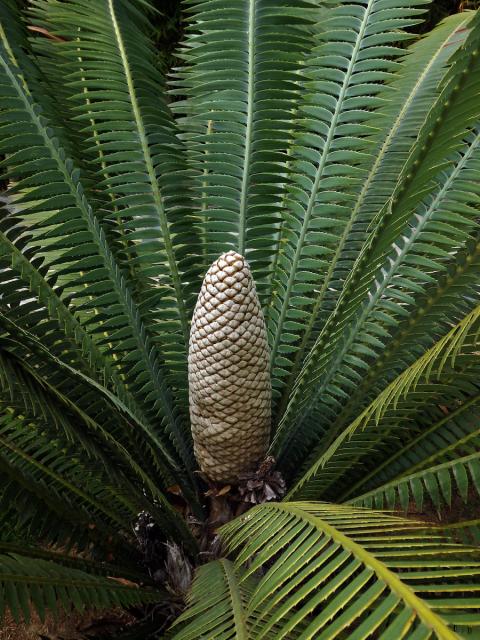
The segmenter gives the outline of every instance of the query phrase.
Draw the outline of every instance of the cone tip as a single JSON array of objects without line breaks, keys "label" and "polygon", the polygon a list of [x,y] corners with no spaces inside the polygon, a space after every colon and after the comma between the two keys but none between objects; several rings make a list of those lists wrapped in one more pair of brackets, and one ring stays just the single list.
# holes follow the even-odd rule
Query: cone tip
[{"label": "cone tip", "polygon": [[245,258],[240,254],[233,250],[231,250],[222,254],[214,261],[210,267],[209,272],[213,270],[214,272],[218,269],[223,270],[227,267],[232,267],[234,271],[238,271],[247,269],[248,273],[250,270],[249,265]]}]

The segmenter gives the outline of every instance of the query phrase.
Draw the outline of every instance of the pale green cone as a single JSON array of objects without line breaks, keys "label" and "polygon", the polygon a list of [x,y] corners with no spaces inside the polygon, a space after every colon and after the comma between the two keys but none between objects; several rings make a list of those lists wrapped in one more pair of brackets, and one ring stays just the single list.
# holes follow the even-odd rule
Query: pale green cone
[{"label": "pale green cone", "polygon": [[205,276],[193,316],[190,337],[189,360],[189,379],[190,411],[195,454],[201,469],[213,482],[235,482],[239,474],[255,470],[264,457],[269,443],[271,419],[271,386],[269,368],[269,351],[264,319],[248,263],[240,254],[230,251],[217,258]]}]

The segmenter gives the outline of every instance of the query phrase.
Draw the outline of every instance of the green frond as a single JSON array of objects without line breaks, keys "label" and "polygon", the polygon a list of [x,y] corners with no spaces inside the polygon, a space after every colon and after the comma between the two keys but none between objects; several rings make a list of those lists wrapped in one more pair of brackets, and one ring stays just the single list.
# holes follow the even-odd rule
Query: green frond
[{"label": "green frond", "polygon": [[[30,314],[25,319],[34,318],[45,326],[49,325],[49,332],[41,334],[43,339],[48,344],[62,345],[64,353],[68,349],[70,359],[77,359],[78,366],[83,368],[96,378],[108,384],[113,381],[114,387],[119,395],[127,395],[120,381],[112,369],[112,362],[98,347],[58,295],[54,287],[49,284],[42,273],[32,263],[22,249],[4,233],[0,230],[0,242],[1,284],[9,299],[8,307],[3,307],[10,316],[18,317],[16,321],[20,322],[21,307],[28,302]],[[37,305],[32,301],[37,297]],[[75,356],[71,351],[76,351]]]},{"label": "green frond", "polygon": [[70,496],[67,500],[53,489],[53,483],[43,484],[39,481],[41,474],[29,474],[24,465],[22,469],[17,461],[11,462],[12,456],[0,457],[0,475],[3,490],[0,505],[9,527],[12,538],[25,538],[43,545],[58,545],[67,549],[73,548],[82,551],[89,551],[104,559],[111,553],[121,557],[130,558],[133,563],[138,562],[139,558],[137,551],[130,541],[125,540],[124,533],[106,525],[104,521],[80,508]]},{"label": "green frond", "polygon": [[462,148],[463,140],[480,115],[480,108],[475,96],[478,90],[480,63],[476,51],[480,41],[480,17],[477,13],[470,24],[472,28],[464,44],[456,53],[451,67],[445,78],[442,91],[428,115],[408,159],[403,168],[393,195],[384,208],[372,228],[369,239],[364,245],[345,283],[335,309],[331,314],[309,355],[299,376],[289,405],[281,422],[277,441],[274,446],[277,451],[285,446],[284,440],[297,432],[298,424],[308,416],[318,399],[319,381],[341,347],[341,338],[350,333],[352,320],[354,320],[373,283],[373,278],[379,266],[391,251],[393,243],[403,232],[405,226],[420,202],[431,194],[437,184],[435,178],[451,165],[453,154]]},{"label": "green frond", "polygon": [[172,640],[194,640],[206,634],[211,638],[234,638],[238,640],[246,640],[251,637],[246,624],[246,606],[254,585],[251,580],[244,581],[237,573],[232,562],[227,559],[213,560],[205,565],[198,568],[189,594],[186,611],[175,621],[172,631],[180,625],[180,629],[173,633]]},{"label": "green frond", "polygon": [[294,381],[307,351],[312,347],[338,297],[342,286],[368,234],[368,226],[376,214],[393,192],[398,175],[414,142],[420,126],[436,96],[439,84],[446,71],[448,60],[466,37],[466,26],[471,18],[471,14],[459,14],[452,16],[409,48],[403,59],[398,63],[393,79],[378,93],[378,99],[383,101],[375,116],[375,131],[371,137],[372,151],[369,157],[369,167],[360,183],[352,181],[348,183],[349,193],[352,197],[348,207],[348,219],[345,224],[339,216],[332,217],[328,231],[332,236],[334,251],[328,261],[328,265],[313,305],[298,348],[294,353],[293,361],[282,392],[282,401],[278,409],[279,416],[283,413]]},{"label": "green frond", "polygon": [[[480,499],[480,226],[480,10],[452,16],[422,38],[410,33],[432,4],[427,0],[183,0],[179,6],[186,29],[168,85],[156,45],[156,3],[151,0],[0,0],[0,563],[0,620],[6,611],[17,621],[93,607],[128,607],[147,616],[129,629],[131,639],[163,635],[174,640],[412,639],[456,639],[480,627],[480,521],[473,510]],[[188,412],[187,357],[191,317],[203,273],[220,252],[235,248],[249,260],[264,311],[270,344],[274,408],[271,450],[254,477],[245,479],[246,491],[270,493],[284,481],[290,492],[284,502],[268,501],[257,506],[236,501],[245,487],[214,486],[204,474],[196,475]],[[175,581],[177,550],[194,581],[188,597]],[[398,515],[425,508],[438,512],[440,527]],[[231,375],[217,362],[214,367],[236,395],[235,377],[249,372],[244,360]],[[248,325],[227,339],[233,361]],[[221,305],[222,323],[236,309]],[[238,448],[251,446],[238,432]]]},{"label": "green frond", "polygon": [[[447,332],[458,319],[469,312],[478,301],[478,279],[480,272],[480,244],[477,237],[467,240],[465,250],[459,251],[443,264],[439,270],[426,276],[427,284],[420,289],[425,292],[414,296],[414,303],[407,306],[399,300],[393,303],[391,298],[385,297],[384,310],[373,310],[364,330],[366,335],[365,343],[371,350],[366,359],[358,347],[357,354],[350,354],[342,370],[352,364],[358,369],[362,369],[361,380],[357,373],[357,385],[343,406],[330,421],[329,432],[330,441],[352,418],[382,391],[391,381],[411,364],[423,352]],[[368,335],[380,337],[376,342]],[[375,361],[370,357],[377,351]],[[393,318],[393,313],[397,314],[398,322]],[[312,418],[319,416],[318,409]],[[354,367],[350,366],[350,371],[355,371]]]},{"label": "green frond", "polygon": [[449,330],[453,323],[471,310],[478,300],[479,255],[478,232],[478,211],[473,205],[479,201],[480,192],[476,178],[480,165],[480,131],[477,127],[467,138],[461,153],[456,154],[455,163],[438,178],[438,190],[420,208],[405,234],[394,246],[392,253],[377,274],[375,283],[335,357],[318,386],[317,393],[318,401],[304,422],[302,432],[306,451],[312,439],[333,440],[354,411],[358,412],[421,353]]},{"label": "green frond", "polygon": [[[23,329],[3,314],[0,309],[0,325],[5,331],[7,337],[0,340],[3,349],[16,360],[17,366],[24,369],[26,375],[35,379],[48,393],[71,411],[89,431],[101,436],[103,441],[118,453],[125,454],[131,460],[125,447],[137,446],[144,447],[151,452],[155,465],[169,482],[175,474],[175,464],[158,438],[152,437],[149,425],[138,419],[126,405],[106,388],[82,372],[56,357],[33,335]],[[68,440],[78,438],[89,455],[93,453],[89,448],[89,439],[82,440],[78,431],[73,436],[69,431],[68,425],[63,425]],[[143,445],[137,440],[140,433],[144,439]],[[4,376],[4,381],[10,384],[9,376]],[[11,390],[10,397],[15,394]]]},{"label": "green frond", "polygon": [[[14,541],[8,541],[0,540],[0,553],[3,555],[25,556],[32,559],[38,559],[52,562],[65,567],[80,570],[92,575],[107,576],[118,576],[139,583],[144,583],[148,582],[148,578],[144,573],[134,569],[129,566],[128,559],[122,558],[117,558],[117,564],[110,564],[106,562],[76,555],[71,555],[53,548],[48,549],[34,546],[22,540],[15,539]],[[122,563],[126,563],[124,567]]]},{"label": "green frond", "polygon": [[366,0],[352,4],[344,2],[329,10],[316,37],[315,45],[306,60],[304,70],[306,95],[299,109],[298,128],[292,150],[280,245],[272,298],[268,312],[268,324],[272,345],[272,373],[275,388],[280,389],[291,365],[289,359],[298,349],[296,343],[308,325],[316,294],[321,287],[335,254],[339,239],[348,223],[354,197],[348,190],[362,181],[372,160],[373,143],[371,137],[375,132],[375,117],[385,101],[377,96],[386,80],[391,79],[397,66],[394,60],[403,51],[392,44],[410,37],[403,29],[418,22],[417,16],[423,13],[424,0],[414,1],[405,6],[405,2],[391,3],[386,8],[381,0]]},{"label": "green frond", "polygon": [[56,77],[49,74],[48,61],[44,56],[40,59],[35,55],[29,42],[31,33],[28,28],[28,23],[23,13],[24,8],[22,4],[14,1],[6,0],[0,8],[0,40],[3,44],[13,64],[17,67],[22,69],[26,89],[35,93],[35,99],[42,105],[42,110],[50,116],[50,127],[69,157],[74,157],[77,163],[84,165],[79,145],[79,139],[73,135],[71,122],[67,116],[68,108],[62,99],[63,94],[61,85],[58,81],[58,74]]},{"label": "green frond", "polygon": [[133,522],[138,512],[131,496],[122,495],[122,488],[109,484],[101,471],[84,463],[72,450],[65,447],[61,440],[54,440],[38,431],[23,420],[16,420],[10,416],[1,418],[0,441],[2,448],[0,459],[1,470],[15,481],[21,481],[25,488],[35,494],[37,489],[42,493],[49,492],[52,497],[51,504],[61,505],[58,509],[60,515],[64,513],[63,505],[68,513],[78,512],[75,521],[83,521],[86,527],[88,522],[93,522],[108,535],[118,538],[127,535],[129,524]]},{"label": "green frond", "polygon": [[[0,312],[0,324],[11,339],[16,340],[15,351],[26,362],[34,363],[39,376],[62,391],[74,403],[91,415],[108,439],[117,439],[128,449],[137,449],[144,452],[143,466],[152,466],[151,476],[176,474],[176,463],[118,374],[113,359],[101,351],[60,296],[61,292],[54,283],[50,284],[22,249],[21,228],[14,227],[15,243],[0,231],[0,262],[2,266],[0,280],[4,295]],[[5,205],[10,216],[14,216],[15,208],[7,201]],[[79,440],[89,447],[88,437]],[[58,354],[70,364],[60,360],[53,353]],[[179,475],[175,481],[185,484]],[[104,400],[99,403],[99,395]],[[29,332],[34,330],[36,337]],[[28,333],[23,327],[28,327]]]},{"label": "green frond", "polygon": [[401,476],[413,473],[424,468],[465,455],[470,455],[478,449],[480,442],[480,432],[476,425],[478,420],[478,404],[480,400],[480,394],[476,393],[462,401],[457,397],[451,410],[444,405],[431,407],[415,416],[415,425],[412,429],[412,436],[400,447],[398,441],[382,447],[382,461],[378,460],[374,471],[365,470],[358,482],[352,482],[345,494],[339,498],[344,500]]},{"label": "green frond", "polygon": [[[477,13],[471,24],[472,28],[463,47],[456,52],[454,61],[444,83],[444,88],[429,114],[406,164],[399,179],[394,195],[385,207],[346,282],[336,308],[329,318],[309,355],[299,376],[289,405],[282,419],[273,449],[277,451],[285,446],[285,438],[291,438],[297,433],[299,422],[308,418],[318,399],[318,395],[322,387],[318,382],[325,374],[326,368],[340,345],[342,336],[350,334],[352,322],[372,284],[372,279],[379,265],[390,251],[392,245],[421,199],[429,195],[436,184],[434,177],[451,164],[452,153],[460,149],[468,126],[472,126],[480,115],[478,101],[472,98],[478,90],[480,62],[475,52],[480,42],[480,18]],[[467,106],[464,99],[470,95]]]},{"label": "green frond", "polygon": [[[0,434],[2,448],[0,465],[3,473],[26,490],[41,499],[47,495],[47,505],[61,518],[70,517],[73,523],[83,522],[84,529],[94,520],[105,535],[117,537],[120,530],[128,529],[128,523],[133,522],[139,510],[146,508],[156,511],[152,503],[147,501],[141,490],[133,484],[129,467],[122,469],[122,459],[113,467],[106,452],[92,434],[88,443],[88,451],[96,459],[97,467],[83,455],[80,447],[73,448],[73,443],[84,443],[87,435],[81,431],[86,426],[95,433],[95,428],[87,417],[72,409],[72,404],[64,400],[59,403],[59,394],[40,381],[25,363],[20,363],[6,351],[2,350],[0,367],[2,416]],[[160,515],[159,522],[163,523],[166,529],[173,523],[175,534],[179,533],[175,526],[183,524],[176,514],[166,508],[166,514]],[[39,517],[45,517],[44,506],[39,505]],[[155,490],[155,500],[161,498],[160,492]],[[13,500],[12,505],[18,508]]]},{"label": "green frond", "polygon": [[75,122],[81,123],[81,132],[86,142],[86,152],[94,167],[97,181],[96,188],[103,198],[101,215],[107,231],[113,224],[117,231],[116,244],[120,246],[116,258],[132,288],[133,295],[148,329],[157,336],[176,384],[185,384],[186,369],[185,360],[191,314],[199,276],[194,264],[198,260],[192,249],[198,244],[193,206],[189,196],[191,177],[186,168],[176,129],[161,90],[164,83],[157,62],[156,53],[149,39],[150,28],[145,10],[129,2],[109,0],[84,2],[36,2],[33,13],[37,23],[66,41],[53,44],[57,58],[64,69]]},{"label": "green frond", "polygon": [[351,468],[353,463],[367,455],[371,456],[376,446],[389,437],[392,431],[397,439],[402,437],[400,429],[409,427],[409,416],[426,404],[431,404],[437,393],[437,402],[450,393],[450,398],[461,395],[463,389],[465,395],[478,395],[474,382],[478,375],[477,362],[475,356],[479,329],[480,305],[466,316],[381,392],[355,420],[346,427],[327,449],[317,453],[317,459],[290,492],[290,496],[320,495],[346,470]]},{"label": "green frond", "polygon": [[[455,154],[448,169],[438,176],[436,189],[417,211],[416,219],[411,222],[404,237],[396,243],[388,262],[384,266],[369,300],[362,311],[361,318],[355,328],[355,333],[367,333],[366,321],[378,325],[386,317],[391,318],[390,327],[396,321],[401,325],[407,314],[424,323],[419,332],[417,325],[407,341],[403,326],[398,328],[403,332],[401,350],[407,353],[419,339],[428,321],[438,332],[441,321],[433,315],[440,296],[438,290],[442,291],[442,312],[445,317],[444,327],[450,325],[468,306],[463,297],[476,298],[476,256],[478,237],[478,206],[480,202],[480,191],[476,180],[480,167],[480,129],[477,125],[466,138],[461,151]],[[429,306],[424,305],[426,299],[430,299]],[[423,308],[423,313],[419,316],[418,309]],[[380,318],[375,318],[376,311]]]},{"label": "green frond", "polygon": [[[74,487],[89,490],[89,484],[93,479],[96,492],[101,487],[107,491],[105,505],[117,500],[122,512],[116,526],[124,526],[126,522],[132,522],[139,511],[146,510],[154,516],[166,534],[185,541],[191,548],[196,549],[196,544],[189,529],[165,497],[160,487],[136,460],[127,447],[104,429],[105,420],[95,421],[58,390],[39,378],[34,370],[4,349],[0,353],[0,406],[3,412],[12,413],[13,420],[7,422],[15,427],[9,438],[24,435],[23,443],[14,447],[19,455],[30,440],[37,442],[38,450],[33,454],[36,460],[47,454],[50,439],[56,444],[53,460],[48,454],[49,468],[58,467],[62,470],[62,478],[54,477],[57,483],[68,477],[65,466],[68,456],[75,454],[75,464],[71,464],[69,473],[74,471]],[[64,486],[67,491],[66,503],[74,496],[70,495],[71,484],[67,482]],[[41,482],[47,482],[45,474],[52,478],[48,468],[44,468]],[[112,414],[113,421],[121,422],[122,416]],[[17,471],[19,459],[9,461]],[[94,461],[101,466],[92,475]],[[29,458],[30,468],[35,467],[36,461]],[[88,519],[93,516],[88,506]],[[194,497],[191,506],[195,508]],[[111,404],[106,410],[111,412]],[[8,450],[9,444],[3,443]]]},{"label": "green frond", "polygon": [[262,575],[247,603],[246,612],[250,637],[257,639],[271,636],[277,640],[294,637],[324,639],[344,637],[354,640],[362,638],[392,638],[435,637],[453,640],[458,637],[452,627],[462,630],[474,620],[480,605],[478,590],[480,567],[475,549],[452,543],[434,529],[425,530],[425,524],[397,517],[386,513],[324,503],[283,503],[256,506],[248,514],[224,526],[221,532],[230,551],[236,553],[235,566],[243,581],[263,567]]},{"label": "green frond", "polygon": [[[29,229],[30,238],[24,250],[33,252],[35,256],[48,270],[48,276],[61,283],[63,300],[68,299],[70,307],[98,344],[103,343],[117,358],[120,369],[136,398],[140,399],[152,422],[161,420],[168,435],[165,441],[172,438],[188,469],[192,468],[191,449],[169,389],[150,335],[146,331],[132,298],[131,292],[116,263],[106,240],[105,235],[86,198],[76,169],[60,147],[38,105],[34,103],[25,86],[21,72],[12,62],[3,46],[0,52],[1,88],[0,108],[4,124],[0,152],[8,154],[7,164],[9,173],[15,176],[17,190],[22,186],[21,196],[15,203]],[[22,122],[22,134],[18,133],[18,122]]]},{"label": "green frond", "polygon": [[30,622],[32,608],[36,611],[43,622],[47,611],[56,615],[61,611],[69,614],[73,606],[78,612],[87,609],[104,609],[117,606],[127,607],[161,600],[163,596],[161,591],[138,587],[138,584],[127,584],[112,577],[103,577],[41,559],[34,559],[20,555],[10,554],[0,556],[0,620],[4,618],[5,608],[9,610],[17,623],[23,620]]},{"label": "green frond", "polygon": [[404,511],[408,511],[409,504],[414,503],[421,512],[425,496],[429,498],[439,512],[445,505],[450,508],[452,500],[452,492],[458,493],[466,504],[469,500],[469,486],[470,482],[480,496],[480,452],[450,461],[442,464],[429,467],[416,473],[403,475],[397,479],[347,502],[355,506],[370,507],[395,509],[399,504]]},{"label": "green frond", "polygon": [[[465,345],[465,352],[470,353],[476,346],[479,329],[478,322],[480,318],[480,305],[476,307],[412,365],[398,377],[396,381],[389,385],[368,409],[358,419],[358,424],[363,423],[366,416],[368,421],[372,415],[377,423],[381,420],[386,409],[391,403],[395,407],[400,397],[407,395],[410,389],[414,390],[420,379],[428,381],[430,377],[439,379],[444,367],[448,361],[453,368],[456,358],[463,353],[462,349]],[[354,431],[356,427],[351,427],[350,432]]]},{"label": "green frond", "polygon": [[[4,225],[9,227],[6,233],[0,230],[0,284],[4,292],[2,314],[2,324],[8,323],[8,331],[10,335],[27,327],[29,332],[34,331],[37,338],[42,340],[44,358],[47,346],[51,352],[59,353],[73,365],[98,382],[112,388],[122,404],[126,404],[139,420],[146,421],[141,411],[116,370],[113,359],[97,346],[68,305],[68,300],[62,300],[62,290],[52,277],[51,282],[47,281],[45,270],[37,260],[30,260],[22,236],[23,230],[15,218],[16,208],[11,199],[0,195],[1,212]],[[23,333],[22,342],[29,341]],[[12,323],[17,326],[14,330]]]},{"label": "green frond", "polygon": [[189,152],[192,167],[196,173],[195,190],[202,209],[206,259],[208,264],[225,250],[234,249],[248,258],[263,303],[268,303],[272,261],[278,245],[279,208],[289,160],[288,149],[293,127],[292,116],[298,105],[300,70],[303,56],[312,46],[311,32],[313,22],[321,12],[311,0],[286,0],[276,3],[265,0],[231,0],[225,13],[225,3],[220,0],[185,0],[184,5],[188,18],[186,37],[179,54],[186,64],[177,71],[174,92],[187,98],[173,104],[172,109],[180,115],[179,120]]}]

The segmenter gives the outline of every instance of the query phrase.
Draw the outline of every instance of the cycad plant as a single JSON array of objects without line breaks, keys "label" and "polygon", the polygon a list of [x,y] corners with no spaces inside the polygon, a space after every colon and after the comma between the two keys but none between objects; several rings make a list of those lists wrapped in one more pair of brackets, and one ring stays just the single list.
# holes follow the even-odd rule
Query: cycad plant
[{"label": "cycad plant", "polygon": [[222,639],[455,638],[475,632],[480,623],[479,519],[474,516],[480,490],[479,372],[480,288],[480,14],[466,12],[449,18],[413,44],[411,31],[429,8],[428,0],[184,0],[185,38],[176,56],[184,64],[167,74],[150,38],[156,3],[145,0],[29,0],[0,0],[0,144],[2,185],[0,231],[0,498],[0,617],[6,607],[16,620],[88,607],[124,606],[140,620],[128,629],[128,638]]}]

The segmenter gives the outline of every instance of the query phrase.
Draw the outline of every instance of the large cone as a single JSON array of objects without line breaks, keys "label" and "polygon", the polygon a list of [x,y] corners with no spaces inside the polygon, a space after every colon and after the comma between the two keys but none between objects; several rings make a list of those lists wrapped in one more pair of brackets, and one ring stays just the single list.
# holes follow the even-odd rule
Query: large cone
[{"label": "large cone", "polygon": [[271,418],[271,387],[269,371],[269,352],[264,319],[248,264],[243,257],[231,250],[214,262],[205,276],[193,316],[190,338],[189,361],[189,377],[190,411],[195,454],[202,471],[214,482],[235,482],[239,474],[255,470],[264,457],[268,446]]}]

